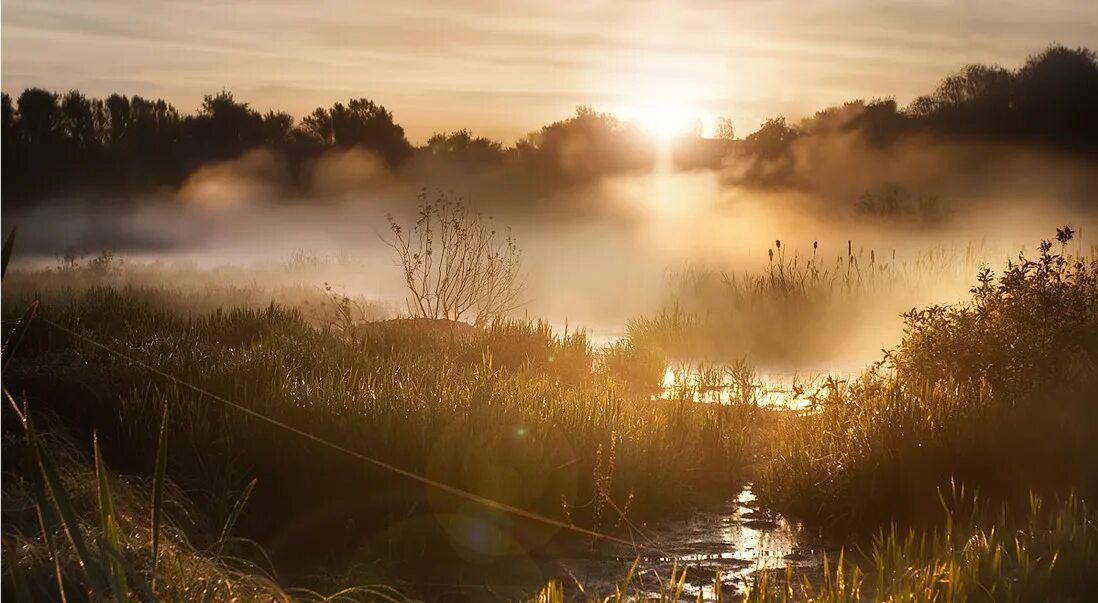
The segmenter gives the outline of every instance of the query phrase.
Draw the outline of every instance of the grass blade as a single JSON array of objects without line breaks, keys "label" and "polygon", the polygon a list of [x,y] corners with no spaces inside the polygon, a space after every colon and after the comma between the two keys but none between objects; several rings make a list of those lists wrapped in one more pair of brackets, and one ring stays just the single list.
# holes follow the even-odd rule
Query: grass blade
[{"label": "grass blade", "polygon": [[152,591],[156,590],[157,569],[158,565],[162,510],[164,499],[164,487],[166,478],[168,441],[167,435],[168,406],[165,400],[162,413],[162,419],[159,433],[155,465],[152,499]]},{"label": "grass blade", "polygon": [[149,585],[141,574],[125,556],[117,549],[101,538],[99,544],[101,552],[114,563],[123,568],[129,579],[129,583],[134,585],[134,588],[142,600],[152,602],[158,601],[158,597],[153,593]]},{"label": "grass blade", "polygon": [[245,488],[236,502],[224,526],[219,539],[216,551],[216,555],[220,557],[224,547],[256,483],[256,479],[254,477]]},{"label": "grass blade", "polygon": [[77,560],[93,588],[100,585],[94,577],[95,570],[90,551],[84,539],[74,507],[63,486],[56,467],[40,439],[29,413],[29,406],[25,411],[28,438],[31,445],[31,451],[43,479],[45,490],[53,501],[65,532],[77,555]]},{"label": "grass blade", "polygon": [[16,603],[32,603],[33,599],[30,590],[23,572],[18,566],[9,568],[9,574],[11,577],[11,582],[14,592]]},{"label": "grass blade", "polygon": [[[104,542],[115,551],[122,551],[117,524],[117,517],[114,510],[107,472],[102,456],[97,433],[93,435],[94,458],[96,469],[101,525],[104,535]],[[124,566],[108,555],[109,563],[111,571],[109,576],[116,600],[120,603],[125,603],[128,595],[128,588],[126,582],[126,572]]]},{"label": "grass blade", "polygon": [[30,305],[21,317],[13,330],[4,343],[1,351],[0,349],[0,366],[5,368],[12,356],[14,351],[25,336],[29,328],[30,323],[37,314],[40,303],[36,298]]},{"label": "grass blade", "polygon": [[15,236],[16,234],[17,228],[13,228],[4,241],[2,249],[2,258],[0,258],[0,277],[7,273],[6,272],[11,257],[13,252]]}]

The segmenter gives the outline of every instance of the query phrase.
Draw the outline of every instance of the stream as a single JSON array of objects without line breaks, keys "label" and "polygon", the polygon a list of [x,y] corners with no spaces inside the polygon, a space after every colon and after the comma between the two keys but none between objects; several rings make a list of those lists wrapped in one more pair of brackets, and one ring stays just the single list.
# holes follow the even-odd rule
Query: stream
[{"label": "stream", "polygon": [[781,518],[769,517],[757,507],[752,488],[748,483],[736,498],[717,510],[697,512],[685,519],[669,522],[656,529],[633,534],[637,541],[669,555],[661,556],[623,546],[607,547],[603,557],[590,559],[557,559],[560,574],[572,582],[584,585],[588,595],[604,596],[613,592],[614,585],[623,579],[635,559],[640,556],[637,571],[639,585],[648,593],[659,593],[659,581],[666,585],[677,559],[678,568],[687,567],[683,599],[694,600],[700,592],[705,601],[715,601],[714,580],[719,571],[723,594],[741,592],[758,571],[779,571],[782,584],[787,566],[797,576],[813,572],[822,566],[822,551],[800,526]]}]

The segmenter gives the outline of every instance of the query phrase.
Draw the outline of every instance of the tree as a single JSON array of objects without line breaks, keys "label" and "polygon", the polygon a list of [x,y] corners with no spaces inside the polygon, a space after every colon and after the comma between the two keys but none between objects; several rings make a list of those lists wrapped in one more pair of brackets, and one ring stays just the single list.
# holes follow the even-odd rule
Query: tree
[{"label": "tree", "polygon": [[491,218],[472,211],[460,199],[455,201],[442,194],[429,201],[425,191],[417,195],[420,205],[416,222],[409,228],[402,227],[391,215],[387,216],[393,237],[385,241],[393,250],[402,268],[404,281],[409,292],[408,307],[410,313],[417,318],[460,320],[472,315],[475,325],[481,326],[519,307],[523,284],[521,272],[521,250],[508,230],[504,235],[497,231]]},{"label": "tree", "polygon": [[331,116],[330,112],[326,109],[318,107],[310,114],[303,118],[300,128],[303,132],[312,137],[323,145],[330,145],[334,144],[334,133]]},{"label": "tree", "polygon": [[537,170],[541,178],[552,178],[553,182],[583,182],[611,174],[653,165],[655,158],[652,145],[636,127],[620,120],[611,114],[598,112],[588,106],[579,106],[572,117],[545,126],[516,143],[516,152],[524,168]]},{"label": "tree", "polygon": [[290,144],[293,138],[294,120],[290,113],[270,111],[263,118],[263,137],[264,143],[268,146],[276,148],[283,148]]},{"label": "tree", "polygon": [[748,151],[760,159],[773,160],[780,158],[785,154],[791,144],[801,135],[797,128],[788,125],[784,117],[769,118],[758,130],[747,137],[745,141]]},{"label": "tree", "polygon": [[265,129],[262,115],[250,107],[248,103],[236,101],[231,92],[223,91],[215,95],[206,96],[197,116],[188,120],[193,146],[192,152],[196,154],[200,162],[234,158],[263,143]]},{"label": "tree", "polygon": [[478,164],[497,162],[504,158],[505,152],[501,143],[484,137],[474,137],[469,130],[464,129],[453,132],[433,134],[428,140],[425,148],[431,155],[465,163]]},{"label": "tree", "polygon": [[336,103],[330,109],[318,108],[302,120],[302,130],[325,145],[332,145],[344,148],[360,147],[376,151],[391,167],[397,167],[405,162],[412,154],[412,147],[406,138],[403,128],[394,122],[392,113],[386,110],[383,106],[365,98],[351,99],[347,104]]},{"label": "tree", "polygon": [[1017,117],[1027,138],[1062,148],[1081,151],[1098,152],[1098,54],[1084,48],[1072,49],[1056,45],[1028,59],[1017,75],[1014,95]]},{"label": "tree", "polygon": [[735,140],[735,132],[731,120],[725,117],[719,117],[717,120],[714,134],[714,138],[725,140]]}]

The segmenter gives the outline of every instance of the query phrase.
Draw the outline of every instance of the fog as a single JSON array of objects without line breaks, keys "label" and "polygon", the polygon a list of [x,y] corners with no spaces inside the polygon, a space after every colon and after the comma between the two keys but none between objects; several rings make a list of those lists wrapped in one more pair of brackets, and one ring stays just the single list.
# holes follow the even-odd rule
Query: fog
[{"label": "fog", "polygon": [[[918,283],[875,294],[836,353],[868,358],[899,337],[899,312],[920,304],[958,301],[972,284],[978,265],[1000,266],[1015,253],[1053,235],[1055,228],[1070,223],[1078,232],[1072,250],[1089,254],[1095,217],[1090,192],[1098,188],[1098,173],[1092,162],[1052,152],[1002,145],[940,142],[912,136],[886,148],[870,146],[859,133],[822,133],[796,139],[779,167],[747,156],[729,157],[716,169],[653,168],[603,176],[580,184],[552,188],[516,185],[501,166],[455,167],[427,157],[396,173],[366,150],[330,150],[308,167],[305,186],[293,186],[284,160],[276,152],[256,149],[234,160],[208,164],[192,172],[180,188],[103,205],[77,198],[56,199],[8,219],[18,225],[23,262],[49,265],[66,253],[111,251],[131,262],[163,262],[209,268],[228,265],[257,268],[310,259],[304,270],[255,270],[250,278],[272,286],[289,283],[321,288],[326,282],[349,294],[401,306],[404,295],[400,270],[385,240],[391,236],[387,214],[402,225],[414,221],[419,193],[462,200],[514,232],[522,249],[526,286],[520,316],[547,319],[557,326],[585,327],[598,337],[620,334],[628,320],[675,301],[673,276],[691,268],[746,275],[766,269],[777,240],[783,241],[786,257],[815,258],[826,267],[849,252],[871,254],[883,264],[906,265],[932,249],[955,256],[954,269]],[[751,184],[746,173],[785,169],[783,185]]]}]

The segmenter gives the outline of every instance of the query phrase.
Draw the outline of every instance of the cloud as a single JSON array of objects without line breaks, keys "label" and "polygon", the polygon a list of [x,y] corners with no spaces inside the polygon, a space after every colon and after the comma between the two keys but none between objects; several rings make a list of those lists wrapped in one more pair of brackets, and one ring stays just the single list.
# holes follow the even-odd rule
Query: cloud
[{"label": "cloud", "polygon": [[[594,102],[621,103],[648,79],[685,81],[705,111],[732,116],[741,131],[749,131],[779,106],[795,112],[854,97],[893,94],[904,100],[935,83],[940,74],[960,68],[963,59],[1014,65],[1052,39],[1071,47],[1098,39],[1098,18],[1087,0],[1034,3],[926,3],[917,5],[846,0],[820,5],[786,2],[727,2],[715,0],[554,4],[478,2],[359,3],[275,1],[250,9],[215,3],[182,3],[152,0],[136,11],[131,3],[112,1],[43,3],[16,0],[4,6],[3,70],[5,90],[11,92],[30,84],[62,89],[76,87],[96,96],[112,92],[163,96],[185,111],[198,105],[203,94],[228,86],[260,108],[288,108],[297,115],[346,97],[367,95],[394,110],[415,140],[424,140],[434,129],[468,127],[512,140],[572,106]],[[480,102],[485,93],[500,95],[507,107]],[[127,73],[128,88],[115,91],[119,73]],[[446,99],[431,99],[440,90]]]}]

